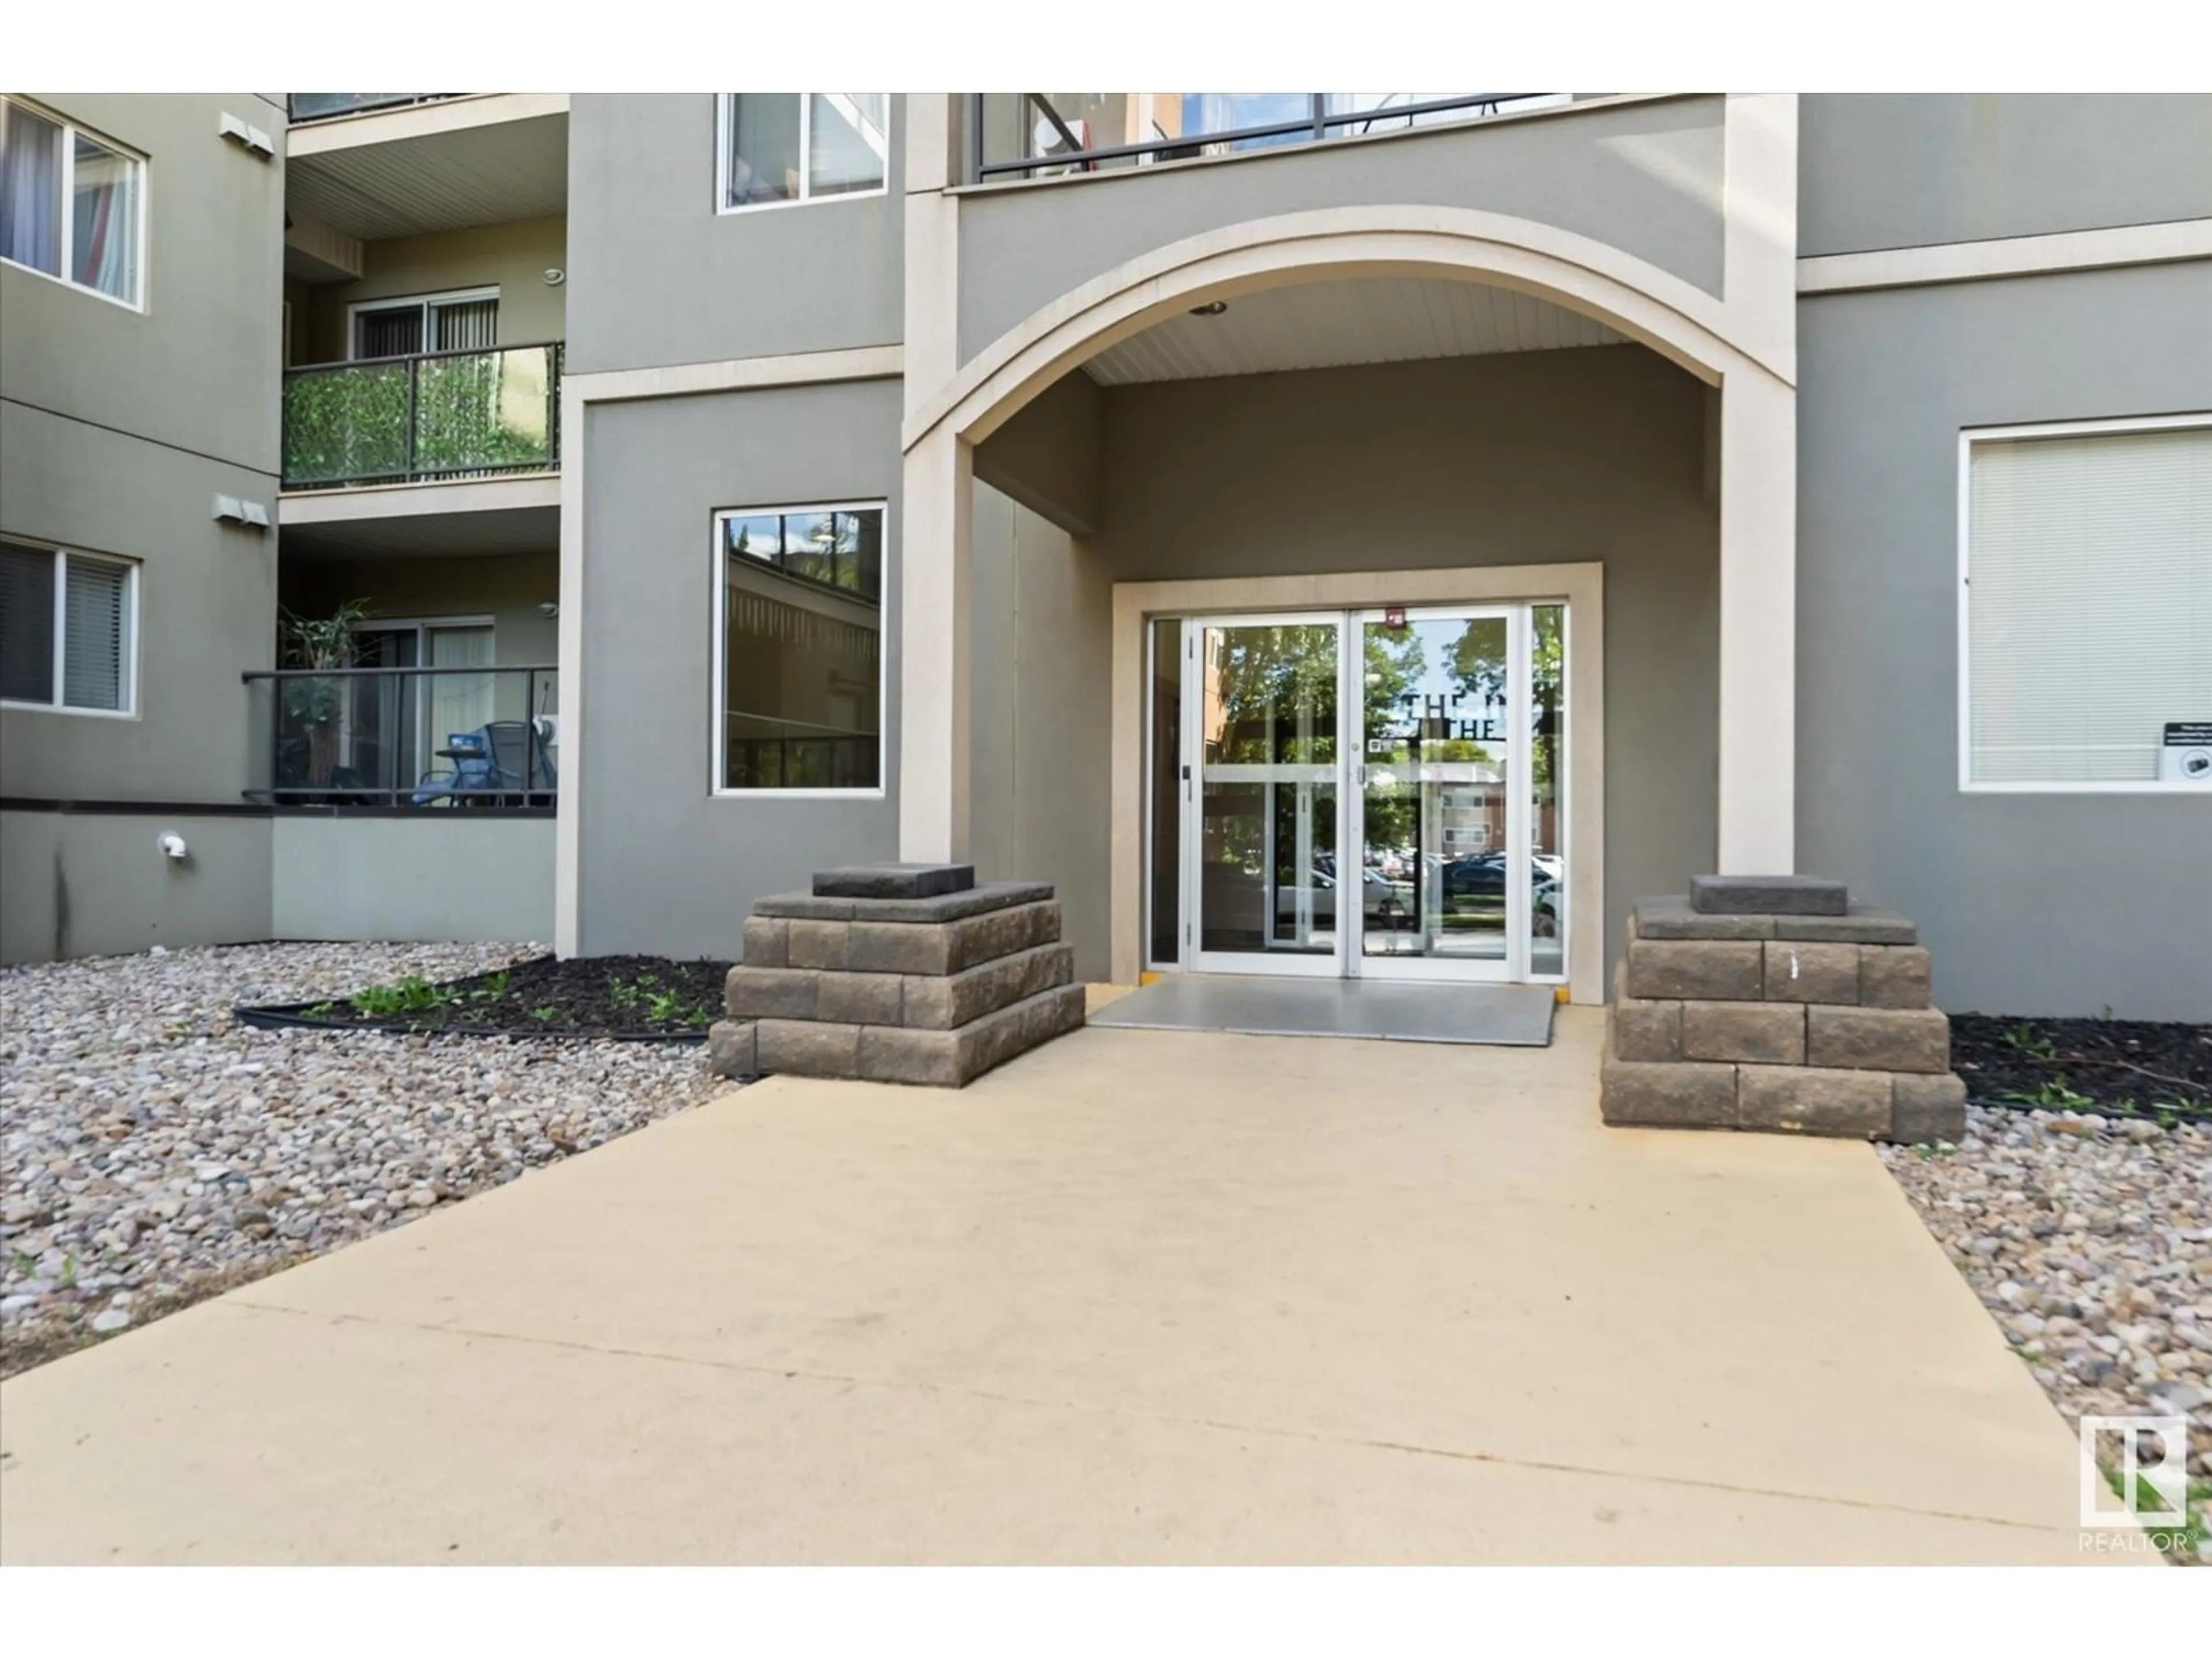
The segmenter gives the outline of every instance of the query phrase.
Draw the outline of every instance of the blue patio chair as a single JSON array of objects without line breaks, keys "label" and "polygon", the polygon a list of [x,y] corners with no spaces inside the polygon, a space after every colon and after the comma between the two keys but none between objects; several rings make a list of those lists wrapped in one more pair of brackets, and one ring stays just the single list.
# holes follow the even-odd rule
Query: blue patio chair
[{"label": "blue patio chair", "polygon": [[497,769],[494,761],[492,738],[486,728],[449,734],[443,752],[454,761],[451,769],[424,774],[411,798],[416,806],[459,802],[470,796],[480,796],[497,789]]}]

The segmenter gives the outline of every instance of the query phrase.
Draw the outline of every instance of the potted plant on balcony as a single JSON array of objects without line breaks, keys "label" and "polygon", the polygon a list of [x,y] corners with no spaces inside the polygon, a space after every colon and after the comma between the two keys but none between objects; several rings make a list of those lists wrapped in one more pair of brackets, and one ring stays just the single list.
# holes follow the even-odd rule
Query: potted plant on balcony
[{"label": "potted plant on balcony", "polygon": [[[302,678],[281,681],[283,714],[294,730],[305,732],[307,748],[307,786],[318,790],[329,789],[335,777],[339,725],[347,694],[348,681],[336,678]],[[356,598],[343,602],[327,617],[309,617],[280,606],[280,644],[284,667],[323,672],[352,666],[356,658],[357,624],[371,613],[368,600]]]}]

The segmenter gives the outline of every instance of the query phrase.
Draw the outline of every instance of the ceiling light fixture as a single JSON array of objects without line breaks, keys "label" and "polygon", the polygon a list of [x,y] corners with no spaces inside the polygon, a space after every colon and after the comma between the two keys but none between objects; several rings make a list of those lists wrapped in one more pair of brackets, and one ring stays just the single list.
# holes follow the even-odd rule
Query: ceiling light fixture
[{"label": "ceiling light fixture", "polygon": [[1202,317],[1217,317],[1224,313],[1228,307],[1226,301],[1216,300],[1192,308],[1189,314]]}]

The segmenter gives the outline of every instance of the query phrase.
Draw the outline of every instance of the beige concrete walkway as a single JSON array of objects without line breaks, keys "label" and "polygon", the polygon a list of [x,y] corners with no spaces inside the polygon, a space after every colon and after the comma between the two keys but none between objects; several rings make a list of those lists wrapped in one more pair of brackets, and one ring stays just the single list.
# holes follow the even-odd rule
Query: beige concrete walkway
[{"label": "beige concrete walkway", "polygon": [[2074,1440],[1863,1145],[1601,1129],[1594,1108],[1597,1017],[1570,1010],[1548,1052],[1089,1029],[954,1094],[787,1079],[764,1083],[500,1190],[9,1382],[0,1394],[0,1552],[9,1562],[1529,1561],[2061,1561],[2075,1559]]}]

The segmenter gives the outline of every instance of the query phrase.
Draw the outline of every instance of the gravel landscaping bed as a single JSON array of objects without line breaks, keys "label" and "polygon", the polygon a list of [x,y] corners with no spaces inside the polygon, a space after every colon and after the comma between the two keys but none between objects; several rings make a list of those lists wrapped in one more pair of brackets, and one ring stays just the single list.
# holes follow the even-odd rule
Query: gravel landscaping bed
[{"label": "gravel landscaping bed", "polygon": [[2201,1520],[2212,1505],[2212,1125],[2182,1116],[2166,1127],[2154,1118],[1969,1105],[1966,1132],[1957,1146],[1882,1148],[1882,1156],[1910,1200],[2069,1424],[2086,1414],[2181,1413],[2190,1419],[2192,1489],[2201,1525],[2176,1558],[2212,1564]]},{"label": "gravel landscaping bed", "polygon": [[0,1375],[271,1270],[407,1220],[696,1103],[711,1091],[695,1047],[580,1039],[537,1041],[255,1030],[234,1019],[233,1006],[344,998],[368,986],[489,974],[542,954],[534,946],[343,945],[221,946],[0,969]]}]

